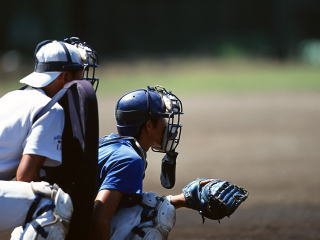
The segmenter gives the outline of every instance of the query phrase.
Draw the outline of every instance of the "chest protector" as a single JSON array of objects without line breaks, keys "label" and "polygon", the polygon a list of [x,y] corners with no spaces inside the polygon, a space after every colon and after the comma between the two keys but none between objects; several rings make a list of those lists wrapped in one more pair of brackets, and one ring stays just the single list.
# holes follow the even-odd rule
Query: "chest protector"
[{"label": "chest protector", "polygon": [[57,167],[45,168],[47,177],[44,179],[52,184],[56,183],[66,192],[70,195],[74,206],[74,210],[67,239],[88,239],[91,226],[91,216],[93,209],[93,204],[97,191],[98,140],[99,129],[97,101],[95,92],[90,82],[83,80],[77,80],[67,83],[35,117],[32,122],[34,122],[49,110],[58,101],[64,110],[65,116],[65,124],[62,139],[62,164]]}]

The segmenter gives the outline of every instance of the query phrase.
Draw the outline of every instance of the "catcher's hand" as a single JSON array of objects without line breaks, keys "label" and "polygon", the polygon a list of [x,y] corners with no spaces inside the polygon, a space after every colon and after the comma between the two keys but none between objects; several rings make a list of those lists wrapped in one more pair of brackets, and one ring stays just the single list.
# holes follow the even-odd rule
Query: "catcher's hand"
[{"label": "catcher's hand", "polygon": [[243,188],[237,186],[229,182],[216,179],[202,178],[198,178],[185,186],[182,190],[188,207],[199,211],[203,218],[204,217],[215,220],[219,220],[226,216],[230,216],[237,208],[248,196],[248,192]]}]

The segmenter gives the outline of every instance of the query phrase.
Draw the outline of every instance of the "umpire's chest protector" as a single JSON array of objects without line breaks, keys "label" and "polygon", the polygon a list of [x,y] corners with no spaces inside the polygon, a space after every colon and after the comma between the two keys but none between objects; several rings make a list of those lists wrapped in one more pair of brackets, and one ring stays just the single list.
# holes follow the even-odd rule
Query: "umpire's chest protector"
[{"label": "umpire's chest protector", "polygon": [[99,130],[97,101],[94,89],[88,81],[82,80],[77,80],[66,84],[65,88],[69,88],[59,102],[63,108],[65,113],[65,125],[62,140],[62,165],[55,168],[46,169],[49,182],[57,183],[64,191],[70,194],[74,205],[74,211],[70,227],[69,233],[66,239],[88,239],[88,234],[90,227],[91,217],[93,205],[97,190],[97,173],[98,151],[98,138]]}]

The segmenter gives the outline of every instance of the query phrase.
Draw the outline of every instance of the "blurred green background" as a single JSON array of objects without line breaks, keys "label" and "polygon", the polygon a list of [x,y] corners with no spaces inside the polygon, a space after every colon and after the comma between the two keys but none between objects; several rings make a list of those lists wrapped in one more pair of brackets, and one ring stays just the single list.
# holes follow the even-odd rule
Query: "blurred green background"
[{"label": "blurred green background", "polygon": [[0,41],[0,51],[1,95],[8,90],[19,87],[18,80],[33,70],[33,52],[36,44],[45,39],[61,39],[71,36],[77,36],[91,44],[99,54],[101,66],[98,73],[101,80],[99,95],[118,95],[125,91],[149,85],[159,84],[188,93],[200,93],[245,91],[318,91],[320,87],[318,79],[320,66],[320,30],[319,26],[320,0],[210,0],[197,1],[193,0],[178,1],[128,1],[69,0],[43,1],[29,0],[31,1],[10,1],[0,16],[0,26],[2,30]]}]

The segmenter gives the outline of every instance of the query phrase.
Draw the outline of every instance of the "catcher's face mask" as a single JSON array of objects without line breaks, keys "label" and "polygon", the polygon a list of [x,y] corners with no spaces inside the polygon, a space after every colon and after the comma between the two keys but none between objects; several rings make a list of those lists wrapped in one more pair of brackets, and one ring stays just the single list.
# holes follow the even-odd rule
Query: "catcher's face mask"
[{"label": "catcher's face mask", "polygon": [[91,48],[87,43],[80,40],[79,38],[75,37],[72,37],[64,39],[64,41],[77,47],[83,62],[83,67],[84,75],[83,80],[86,80],[90,81],[95,91],[97,90],[99,83],[99,79],[95,77],[95,70],[98,66],[98,57],[96,51]]},{"label": "catcher's face mask", "polygon": [[152,88],[148,87],[149,90],[154,90],[158,92],[161,97],[165,107],[165,110],[163,116],[166,120],[166,127],[162,139],[162,143],[160,147],[153,147],[152,150],[158,152],[162,152],[167,153],[162,160],[161,172],[161,176],[160,178],[162,186],[169,189],[175,185],[175,179],[176,159],[178,154],[175,150],[180,141],[181,133],[182,126],[180,122],[180,116],[183,114],[182,109],[182,104],[179,98],[169,91],[162,87],[156,86],[158,87]]},{"label": "catcher's face mask", "polygon": [[166,128],[163,135],[162,140],[161,146],[157,147],[153,147],[152,150],[156,152],[162,152],[166,153],[170,152],[174,152],[176,148],[180,141],[181,132],[182,126],[180,122],[181,118],[180,118],[183,113],[182,110],[182,104],[179,98],[177,97],[169,91],[162,87],[157,86],[154,88],[148,87],[149,89],[153,89],[157,91],[160,95],[164,104],[165,108],[163,116],[166,120],[167,124],[166,123]]}]

